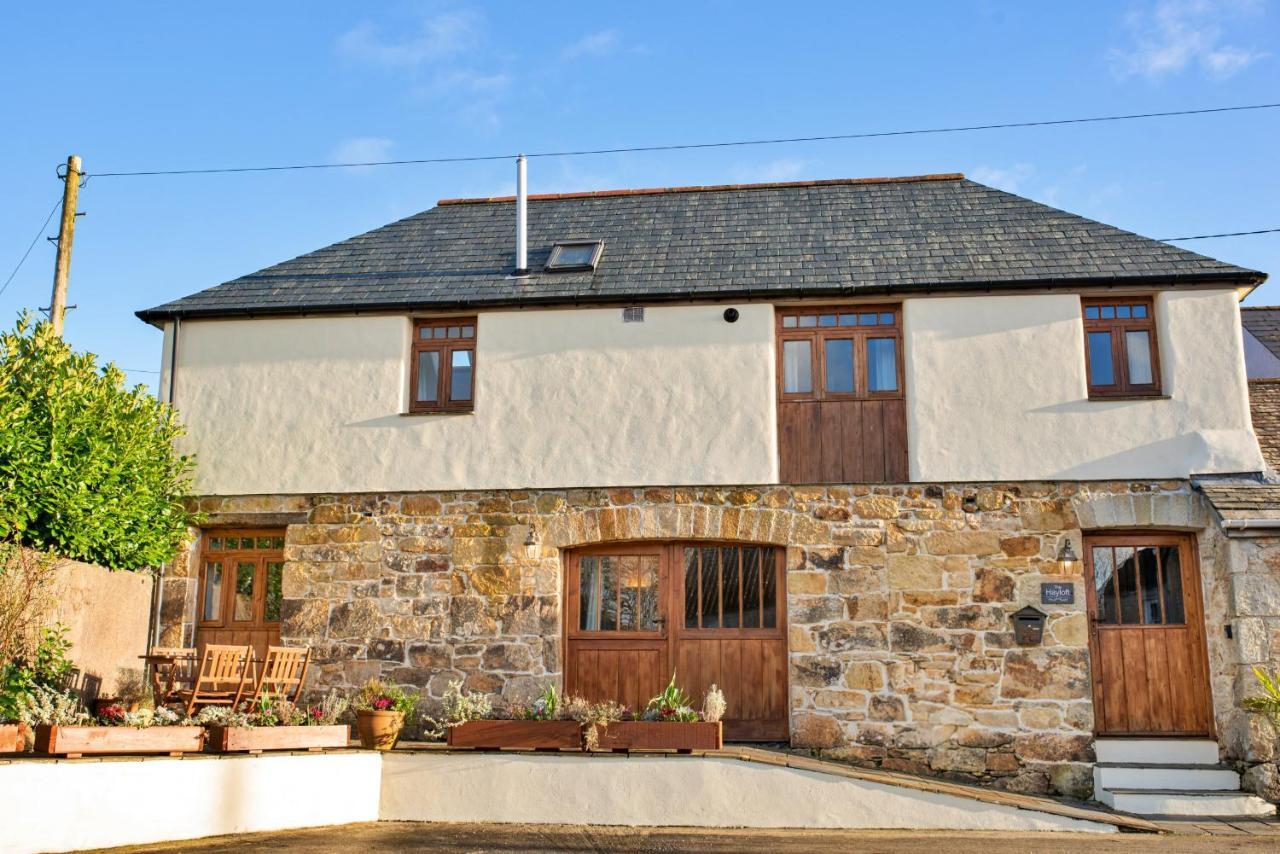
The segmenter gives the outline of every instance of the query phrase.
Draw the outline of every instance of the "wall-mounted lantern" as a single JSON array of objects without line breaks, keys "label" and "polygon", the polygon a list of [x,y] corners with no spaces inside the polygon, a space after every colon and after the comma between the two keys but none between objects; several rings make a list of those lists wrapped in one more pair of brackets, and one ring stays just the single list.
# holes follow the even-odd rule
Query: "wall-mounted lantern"
[{"label": "wall-mounted lantern", "polygon": [[1059,575],[1074,576],[1080,574],[1080,561],[1074,552],[1071,541],[1068,537],[1063,542],[1059,550],[1056,560],[1056,567]]},{"label": "wall-mounted lantern", "polygon": [[1043,641],[1044,626],[1047,614],[1031,606],[1026,606],[1013,614],[1011,618],[1013,623],[1015,642],[1021,646],[1040,645]]},{"label": "wall-mounted lantern", "polygon": [[535,559],[539,556],[540,548],[540,539],[534,526],[530,525],[529,531],[523,543],[525,551],[526,557],[531,560]]}]

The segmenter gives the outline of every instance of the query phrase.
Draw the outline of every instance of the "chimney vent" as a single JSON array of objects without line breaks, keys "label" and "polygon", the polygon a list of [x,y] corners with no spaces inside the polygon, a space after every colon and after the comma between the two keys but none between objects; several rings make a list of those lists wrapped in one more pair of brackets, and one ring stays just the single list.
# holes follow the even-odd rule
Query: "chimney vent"
[{"label": "chimney vent", "polygon": [[516,237],[515,268],[514,272],[516,276],[525,276],[529,274],[527,256],[527,193],[526,160],[525,155],[519,154],[516,160],[517,173],[516,188]]}]

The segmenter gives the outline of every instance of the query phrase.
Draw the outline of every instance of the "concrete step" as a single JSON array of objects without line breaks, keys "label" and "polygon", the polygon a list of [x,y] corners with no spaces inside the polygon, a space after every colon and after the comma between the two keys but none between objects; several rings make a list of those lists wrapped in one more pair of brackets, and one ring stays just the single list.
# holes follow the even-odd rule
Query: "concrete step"
[{"label": "concrete step", "polygon": [[1097,738],[1094,744],[1097,762],[1107,764],[1174,765],[1216,765],[1219,760],[1218,744],[1214,740],[1203,739],[1154,738]]},{"label": "concrete step", "polygon": [[1181,764],[1175,765],[1155,765],[1131,763],[1108,764],[1100,763],[1094,767],[1094,789],[1236,791],[1240,790],[1240,775],[1232,769],[1218,765]]},{"label": "concrete step", "polygon": [[1185,790],[1102,789],[1095,791],[1095,798],[1115,810],[1143,816],[1168,816],[1263,817],[1276,815],[1276,806],[1255,795],[1239,792],[1210,792]]}]

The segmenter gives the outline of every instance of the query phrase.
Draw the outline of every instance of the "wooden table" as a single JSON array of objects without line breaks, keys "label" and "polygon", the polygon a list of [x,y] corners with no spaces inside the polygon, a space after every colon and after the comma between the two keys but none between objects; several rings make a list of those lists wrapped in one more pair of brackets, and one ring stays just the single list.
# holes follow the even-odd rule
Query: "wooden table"
[{"label": "wooden table", "polygon": [[161,706],[166,704],[175,689],[183,687],[180,683],[192,680],[199,660],[195,650],[187,652],[170,651],[160,652],[155,651],[139,657],[146,662],[146,667],[151,684],[156,705]]}]

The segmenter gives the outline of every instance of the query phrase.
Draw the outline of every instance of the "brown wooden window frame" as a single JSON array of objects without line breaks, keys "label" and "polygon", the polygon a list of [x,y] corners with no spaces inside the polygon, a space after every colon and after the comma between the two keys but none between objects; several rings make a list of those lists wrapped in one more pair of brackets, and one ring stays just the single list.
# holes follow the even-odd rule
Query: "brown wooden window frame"
[{"label": "brown wooden window frame", "polygon": [[[279,564],[283,575],[285,530],[272,528],[252,528],[248,529],[206,529],[201,540],[196,609],[196,623],[199,628],[232,629],[260,624],[279,623],[281,618],[267,618],[270,564]],[[246,620],[236,619],[234,615],[237,562],[254,564],[252,615]],[[205,619],[206,576],[210,563],[218,563],[222,568],[221,587],[218,596],[219,613],[216,619]],[[243,545],[244,540],[252,540],[252,546]]]},{"label": "brown wooden window frame", "polygon": [[[1083,324],[1086,378],[1089,399],[1148,397],[1159,397],[1163,396],[1160,366],[1158,338],[1154,314],[1154,301],[1149,297],[1083,298],[1081,314]],[[1152,383],[1133,384],[1129,378],[1128,344],[1126,332],[1147,332]],[[1094,385],[1091,349],[1089,335],[1095,332],[1105,332],[1111,334],[1111,354],[1114,384]],[[1145,317],[1137,318],[1132,316],[1134,307],[1143,307]],[[1100,316],[1110,308],[1111,317],[1089,317],[1094,308]],[[1121,309],[1126,309],[1130,317],[1120,317]]]},{"label": "brown wooden window frame", "polygon": [[[478,325],[476,316],[415,319],[413,323],[410,363],[409,401],[408,412],[412,414],[435,413],[462,413],[474,411],[477,387],[478,365],[477,343],[478,339]],[[439,374],[437,378],[437,399],[433,401],[419,401],[417,394],[420,357],[423,352],[435,352],[439,354]],[[464,401],[451,401],[452,365],[453,354],[458,351],[469,351],[471,355],[471,397]],[[444,337],[423,338],[422,329],[446,329]],[[457,335],[449,334],[448,329],[457,327],[461,332]],[[470,338],[460,333],[469,328],[471,332]]]},{"label": "brown wooden window frame", "polygon": [[[884,305],[832,306],[776,309],[777,365],[777,389],[780,401],[898,399],[905,398],[905,384],[901,304]],[[854,388],[852,392],[831,392],[827,390],[826,361],[826,342],[835,340],[853,340]],[[870,391],[868,344],[870,339],[892,339],[894,343],[896,388],[891,391]],[[806,392],[786,392],[785,346],[788,341],[807,341],[810,345],[811,389]],[[835,325],[786,326],[786,318],[816,317],[819,325],[823,318],[835,315]],[[840,325],[842,316],[858,317],[870,314],[878,316],[876,324]],[[892,313],[892,323],[880,323],[882,315]]]}]

